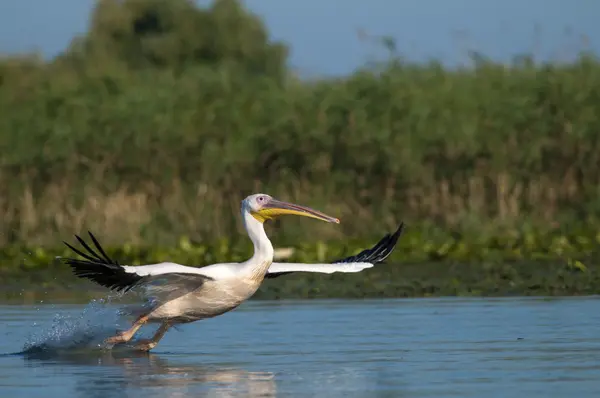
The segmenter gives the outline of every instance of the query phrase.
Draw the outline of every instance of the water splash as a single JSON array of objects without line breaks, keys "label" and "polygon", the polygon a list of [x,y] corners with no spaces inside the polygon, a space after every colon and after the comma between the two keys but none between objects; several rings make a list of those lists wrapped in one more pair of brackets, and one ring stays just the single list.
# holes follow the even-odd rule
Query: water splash
[{"label": "water splash", "polygon": [[59,351],[83,349],[103,349],[103,340],[114,334],[120,327],[121,312],[118,308],[107,306],[110,300],[101,299],[91,301],[80,314],[56,314],[52,321],[50,327],[41,327],[37,325],[35,330],[29,335],[23,348],[23,353],[30,353],[44,351]]}]

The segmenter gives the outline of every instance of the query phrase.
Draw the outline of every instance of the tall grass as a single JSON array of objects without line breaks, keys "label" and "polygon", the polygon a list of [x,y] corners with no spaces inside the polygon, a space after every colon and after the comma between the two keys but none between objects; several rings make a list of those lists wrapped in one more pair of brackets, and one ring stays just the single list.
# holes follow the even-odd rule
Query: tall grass
[{"label": "tall grass", "polygon": [[279,88],[266,78],[248,81],[219,70],[194,69],[177,77],[168,72],[121,73],[53,70],[52,65],[34,66],[34,72],[4,69],[0,98],[0,147],[2,151],[2,241],[25,240],[42,244],[56,241],[58,236],[88,228],[117,241],[155,241],[186,234],[198,239],[233,234],[240,228],[238,213],[240,199],[257,190],[315,206],[343,217],[343,233],[360,234],[395,224],[399,219],[426,220],[455,227],[467,223],[553,223],[562,218],[582,220],[598,212],[600,67],[596,60],[584,58],[572,66],[519,66],[483,65],[471,70],[448,71],[435,64],[421,67],[392,63],[382,71],[361,71],[345,79],[304,83],[293,81]]},{"label": "tall grass", "polygon": [[282,239],[373,235],[394,227],[401,218],[414,224],[433,224],[450,229],[515,228],[525,223],[545,228],[567,223],[594,222],[599,214],[600,140],[600,62],[587,54],[571,64],[537,64],[526,60],[509,66],[483,61],[471,68],[449,70],[436,63],[416,65],[393,59],[383,65],[361,69],[349,77],[317,81],[281,80],[281,73],[246,73],[228,63],[189,63],[184,66],[134,67],[109,54],[103,57],[76,48],[49,63],[33,58],[5,58],[0,67],[0,245],[18,242],[53,246],[68,234],[90,229],[110,242],[169,243],[184,235],[200,241],[239,233],[239,203],[248,194],[259,191],[319,208],[343,219],[340,228],[289,219],[278,225]]}]

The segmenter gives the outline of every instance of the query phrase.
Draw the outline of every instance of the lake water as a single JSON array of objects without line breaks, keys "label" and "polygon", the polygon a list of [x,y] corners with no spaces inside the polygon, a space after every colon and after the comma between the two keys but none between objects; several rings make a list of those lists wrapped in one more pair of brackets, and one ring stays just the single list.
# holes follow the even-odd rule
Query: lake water
[{"label": "lake water", "polygon": [[[99,304],[79,305],[0,306],[0,397],[30,397],[250,397],[290,396],[349,397],[600,397],[600,297],[556,299],[461,299],[357,300],[251,302],[224,316],[179,327],[170,331],[152,353],[145,354],[119,349],[104,352],[94,348],[97,342],[125,325],[113,306]],[[31,354],[18,354],[25,348],[44,343],[47,350]],[[144,332],[145,338],[153,332],[152,328]]]}]

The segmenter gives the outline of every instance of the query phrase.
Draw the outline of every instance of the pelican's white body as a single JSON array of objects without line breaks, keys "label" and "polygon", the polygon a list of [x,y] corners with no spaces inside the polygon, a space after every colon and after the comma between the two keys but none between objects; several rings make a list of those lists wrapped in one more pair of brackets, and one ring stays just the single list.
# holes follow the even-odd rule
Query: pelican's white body
[{"label": "pelican's white body", "polygon": [[[331,273],[336,272],[358,272],[374,265],[368,263],[317,264],[289,263],[273,263],[274,249],[264,230],[264,225],[251,214],[252,203],[248,198],[242,203],[242,217],[249,236],[254,246],[254,255],[245,262],[216,264],[199,268],[186,266],[169,262],[140,266],[122,266],[127,273],[134,273],[140,276],[155,276],[173,274],[184,274],[210,277],[199,284],[197,288],[170,300],[161,299],[154,302],[147,316],[150,322],[169,320],[170,323],[185,323],[216,316],[234,309],[249,298],[257,291],[268,272],[274,273],[296,271]],[[149,295],[163,287],[151,284],[145,287]]]},{"label": "pelican's white body", "polygon": [[76,276],[89,279],[101,285],[117,291],[127,291],[140,288],[146,299],[146,304],[129,308],[130,314],[138,316],[130,328],[106,339],[105,343],[109,345],[129,342],[140,328],[148,322],[161,323],[151,340],[140,340],[137,346],[140,350],[148,351],[155,347],[171,326],[217,316],[232,310],[255,294],[266,276],[275,277],[292,272],[319,272],[323,273],[344,272],[358,272],[382,262],[392,251],[402,231],[403,222],[393,235],[388,234],[370,249],[366,249],[355,255],[329,264],[273,263],[274,249],[264,230],[263,222],[284,214],[305,216],[333,223],[339,223],[338,219],[307,207],[280,201],[263,194],[254,194],[243,200],[241,210],[243,222],[254,247],[254,255],[245,262],[216,264],[199,268],[168,262],[139,266],[122,265],[108,256],[90,231],[90,237],[99,254],[80,237],[75,236],[85,250],[81,251],[65,242],[67,246],[84,259],[64,258],[65,262],[71,266]]}]

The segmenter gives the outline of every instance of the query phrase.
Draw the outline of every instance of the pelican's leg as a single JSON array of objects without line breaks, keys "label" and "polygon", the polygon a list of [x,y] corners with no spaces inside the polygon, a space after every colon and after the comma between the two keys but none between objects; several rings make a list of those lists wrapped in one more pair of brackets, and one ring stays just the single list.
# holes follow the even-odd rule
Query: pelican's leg
[{"label": "pelican's leg", "polygon": [[143,325],[148,321],[148,315],[143,315],[138,318],[132,325],[130,329],[123,331],[112,337],[108,338],[104,341],[107,344],[115,344],[128,342]]},{"label": "pelican's leg", "polygon": [[167,322],[163,322],[153,337],[149,339],[140,340],[136,346],[136,349],[143,351],[148,351],[154,348],[158,343],[164,336],[166,332],[171,328],[171,324]]}]

